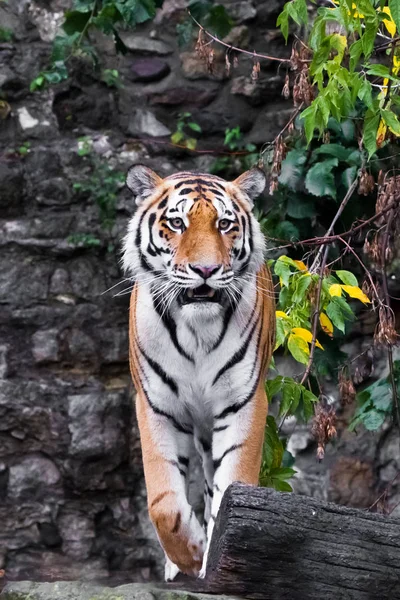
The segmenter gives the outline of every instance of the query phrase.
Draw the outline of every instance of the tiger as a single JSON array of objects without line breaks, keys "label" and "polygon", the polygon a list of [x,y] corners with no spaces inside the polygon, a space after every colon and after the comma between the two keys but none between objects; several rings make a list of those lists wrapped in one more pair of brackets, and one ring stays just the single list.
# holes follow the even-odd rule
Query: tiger
[{"label": "tiger", "polygon": [[[141,441],[149,514],[166,557],[165,580],[170,581],[180,572],[197,577],[205,577],[209,545],[223,495],[228,486],[235,481],[257,485],[260,467],[268,403],[264,383],[274,344],[275,328],[274,290],[270,272],[265,263],[265,240],[258,222],[252,212],[254,199],[262,193],[266,183],[265,173],[255,166],[230,183],[215,175],[184,171],[162,178],[145,165],[134,165],[128,170],[126,184],[136,198],[137,209],[129,223],[122,250],[123,268],[133,283],[130,303],[129,332],[130,368],[136,392],[136,409]],[[188,475],[193,444],[201,459],[204,475],[204,519],[198,518],[188,500]]]}]

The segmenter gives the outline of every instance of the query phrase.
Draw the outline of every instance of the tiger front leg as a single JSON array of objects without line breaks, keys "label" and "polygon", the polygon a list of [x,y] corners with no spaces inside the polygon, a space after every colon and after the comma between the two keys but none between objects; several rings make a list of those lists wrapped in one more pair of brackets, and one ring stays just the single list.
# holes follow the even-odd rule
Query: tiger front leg
[{"label": "tiger front leg", "polygon": [[172,578],[171,572],[176,575],[178,569],[187,574],[197,576],[201,567],[206,540],[204,531],[197,519],[192,508],[188,502],[186,494],[186,481],[189,462],[189,452],[192,441],[191,434],[177,429],[173,422],[163,415],[158,414],[150,407],[142,393],[139,393],[137,399],[137,413],[141,440],[150,519],[154,525],[160,542],[168,558],[165,577]]},{"label": "tiger front leg", "polygon": [[210,518],[207,529],[207,547],[203,558],[203,562],[199,577],[205,577],[209,547],[216,519],[224,492],[231,483],[238,482],[254,485],[258,485],[268,404],[263,385],[259,385],[253,396],[243,404],[243,400],[238,400],[236,404],[232,404],[215,417],[213,432],[212,454],[214,471],[213,486],[213,493]]}]

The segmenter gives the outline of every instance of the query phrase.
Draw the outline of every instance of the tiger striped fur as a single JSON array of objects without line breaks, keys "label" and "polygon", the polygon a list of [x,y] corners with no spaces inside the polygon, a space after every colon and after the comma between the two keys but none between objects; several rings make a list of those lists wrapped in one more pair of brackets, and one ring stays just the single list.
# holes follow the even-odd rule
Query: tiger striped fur
[{"label": "tiger striped fur", "polygon": [[[267,409],[264,380],[273,349],[275,320],[272,280],[264,261],[265,242],[258,223],[251,211],[253,198],[261,193],[265,185],[265,175],[257,168],[246,172],[232,183],[211,175],[183,172],[162,179],[146,166],[136,165],[128,172],[127,185],[136,197],[138,208],[130,223],[125,241],[123,258],[125,270],[135,281],[130,308],[130,366],[137,393],[136,407],[142,445],[149,513],[166,556],[165,578],[169,581],[180,570],[188,574],[204,576],[207,559],[207,547],[224,491],[234,480],[257,485]],[[205,502],[204,525],[200,524],[186,497],[190,449],[193,442],[202,459],[205,481]]]}]

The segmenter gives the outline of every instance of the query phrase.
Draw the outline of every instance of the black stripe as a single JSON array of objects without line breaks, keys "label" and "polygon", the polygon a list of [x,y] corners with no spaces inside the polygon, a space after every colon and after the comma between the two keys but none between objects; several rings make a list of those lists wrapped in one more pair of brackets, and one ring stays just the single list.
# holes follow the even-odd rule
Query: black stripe
[{"label": "black stripe", "polygon": [[229,360],[218,372],[213,381],[212,385],[214,385],[217,381],[227,370],[231,368],[238,363],[242,361],[246,353],[253,336],[256,327],[260,319],[260,314],[257,319],[254,323],[247,338],[244,343],[239,349]]},{"label": "black stripe", "polygon": [[207,493],[210,498],[213,498],[213,491],[206,482],[206,487]]},{"label": "black stripe", "polygon": [[183,189],[179,192],[180,197],[181,195],[185,195],[193,192],[194,190],[191,188],[185,188]]},{"label": "black stripe", "polygon": [[221,425],[223,426],[218,426],[213,428],[213,432],[220,432],[225,430],[230,426],[228,425]]},{"label": "black stripe", "polygon": [[230,447],[231,448],[226,449],[220,458],[218,459],[213,460],[214,474],[221,465],[222,462],[225,457],[230,453],[243,446],[243,444],[235,444]]},{"label": "black stripe", "polygon": [[[138,375],[145,397],[149,406],[153,411],[156,414],[163,416],[171,421],[176,430],[182,433],[189,434],[193,434],[193,429],[188,426],[185,426],[178,422],[173,416],[159,408],[151,402],[150,398],[146,390],[143,385],[140,375]],[[138,366],[142,372],[142,373],[146,378],[146,376],[141,367],[137,356],[135,351],[135,354]]]},{"label": "black stripe", "polygon": [[256,290],[256,294],[255,303],[249,318],[240,336],[242,337],[244,335],[248,328],[253,318],[255,311],[257,307],[258,299],[258,287]]},{"label": "black stripe", "polygon": [[168,331],[172,342],[180,355],[184,357],[191,362],[194,363],[193,357],[189,356],[182,347],[179,343],[177,337],[177,327],[175,322],[168,312],[161,310],[161,303],[159,302],[156,303],[154,300],[153,294],[151,294],[154,308],[160,317],[164,325]]},{"label": "black stripe", "polygon": [[241,219],[243,231],[243,242],[241,251],[238,257],[238,260],[242,260],[245,258],[246,254],[245,245],[246,247],[246,221],[244,216],[242,216]]},{"label": "black stripe", "polygon": [[200,178],[196,178],[194,179],[186,179],[175,184],[175,189],[179,188],[183,185],[199,185],[207,187],[213,187],[213,186],[217,187],[221,189],[225,192],[225,188],[215,180],[209,181]]},{"label": "black stripe", "polygon": [[211,450],[211,446],[209,442],[206,440],[202,438],[200,438],[199,441],[202,447],[204,452],[206,453],[210,451]]},{"label": "black stripe", "polygon": [[178,455],[178,457],[177,458],[179,463],[184,466],[187,467],[189,466],[189,458],[188,458],[184,456]]},{"label": "black stripe", "polygon": [[239,271],[237,275],[238,276],[240,276],[245,272],[251,261],[251,257],[249,257],[242,266]]},{"label": "black stripe", "polygon": [[227,308],[224,317],[221,332],[218,338],[211,349],[211,351],[214,351],[221,343],[227,331],[230,320],[231,319],[235,309],[236,309],[237,302],[232,302]]},{"label": "black stripe", "polygon": [[185,478],[186,478],[186,472],[180,467],[178,462],[173,460],[168,460],[168,463],[177,468],[182,476]]},{"label": "black stripe", "polygon": [[251,217],[250,215],[246,215],[248,216],[249,236],[249,243],[250,253],[254,252],[253,251],[254,246],[253,241],[253,233],[252,228]]},{"label": "black stripe", "polygon": [[214,489],[218,492],[221,493],[221,489],[219,488],[218,484],[214,483],[214,487],[213,485]]},{"label": "black stripe", "polygon": [[158,209],[160,209],[160,210],[166,207],[169,198],[168,194],[168,192],[161,200],[159,204],[158,205]]},{"label": "black stripe", "polygon": [[140,351],[146,360],[149,365],[152,369],[160,378],[171,390],[174,394],[179,395],[179,390],[177,384],[174,379],[169,376],[164,370],[161,365],[148,356],[146,352],[142,348],[138,342],[137,343],[138,347]]},{"label": "black stripe", "polygon": [[[263,322],[264,316],[262,313],[262,319],[260,328],[257,339],[257,345],[254,363],[249,377],[248,382],[251,382],[253,376],[256,368],[259,356],[259,351],[260,345],[263,326]],[[261,357],[264,356],[265,350],[265,344],[264,347],[264,351],[261,355]]]},{"label": "black stripe", "polygon": [[243,401],[236,403],[225,408],[222,412],[215,416],[215,419],[223,419],[229,415],[237,413],[240,410],[249,402],[250,402],[254,395],[258,385],[258,378],[257,378],[250,392]]}]

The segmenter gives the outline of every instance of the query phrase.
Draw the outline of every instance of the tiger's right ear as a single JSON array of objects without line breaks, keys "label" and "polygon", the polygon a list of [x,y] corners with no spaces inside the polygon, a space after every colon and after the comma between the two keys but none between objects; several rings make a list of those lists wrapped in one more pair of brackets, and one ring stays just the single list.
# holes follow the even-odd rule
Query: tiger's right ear
[{"label": "tiger's right ear", "polygon": [[139,164],[131,167],[128,172],[126,180],[126,185],[136,197],[135,203],[139,205],[144,199],[153,194],[156,188],[163,180],[151,169],[145,165]]}]

